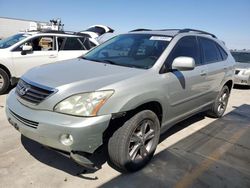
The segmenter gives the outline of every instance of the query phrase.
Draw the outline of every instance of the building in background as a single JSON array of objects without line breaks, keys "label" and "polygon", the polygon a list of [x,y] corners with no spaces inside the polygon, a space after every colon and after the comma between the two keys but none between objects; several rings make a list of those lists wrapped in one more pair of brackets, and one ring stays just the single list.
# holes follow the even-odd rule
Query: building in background
[{"label": "building in background", "polygon": [[20,31],[24,31],[28,29],[33,25],[36,25],[36,23],[44,25],[46,25],[49,23],[47,22],[43,22],[31,20],[18,19],[14,18],[0,17],[0,39],[2,39],[10,36],[19,32]]}]

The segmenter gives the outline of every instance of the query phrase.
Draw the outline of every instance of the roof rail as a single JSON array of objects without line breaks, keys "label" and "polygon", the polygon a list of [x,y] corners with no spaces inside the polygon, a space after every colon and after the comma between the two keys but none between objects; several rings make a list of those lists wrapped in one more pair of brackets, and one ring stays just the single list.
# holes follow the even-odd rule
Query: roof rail
[{"label": "roof rail", "polygon": [[159,31],[180,31],[182,29],[158,29],[160,30],[156,30]]},{"label": "roof rail", "polygon": [[76,35],[80,35],[80,33],[72,31],[64,31],[58,30],[60,31],[56,30],[41,30],[43,31],[39,31],[37,32],[44,33],[50,33],[63,34]]},{"label": "roof rail", "polygon": [[144,31],[153,31],[150,29],[139,28],[134,30],[128,31],[131,32]]},{"label": "roof rail", "polygon": [[210,33],[200,30],[185,28],[187,29],[183,29],[179,30],[178,35],[180,33],[193,32],[197,32],[197,33],[209,35],[213,37],[213,38],[217,38],[214,34]]}]

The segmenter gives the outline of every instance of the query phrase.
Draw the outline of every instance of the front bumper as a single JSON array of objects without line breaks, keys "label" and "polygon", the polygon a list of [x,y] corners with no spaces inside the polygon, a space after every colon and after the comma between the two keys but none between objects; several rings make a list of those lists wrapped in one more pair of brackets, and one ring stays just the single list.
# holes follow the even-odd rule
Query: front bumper
[{"label": "front bumper", "polygon": [[234,80],[234,84],[241,85],[250,85],[250,76],[248,75],[235,75]]},{"label": "front bumper", "polygon": [[[82,152],[93,153],[97,148],[103,144],[103,132],[108,128],[109,122],[111,118],[111,114],[107,115],[86,118],[80,117],[76,117],[68,115],[61,114],[51,111],[39,110],[35,110],[25,106],[19,102],[15,93],[13,89],[9,95],[7,99],[6,110],[7,117],[9,121],[19,132],[25,136],[42,144],[56,149],[68,152],[80,151]],[[60,142],[60,138],[62,134],[69,134],[73,136],[73,144],[69,146],[64,145]]]}]

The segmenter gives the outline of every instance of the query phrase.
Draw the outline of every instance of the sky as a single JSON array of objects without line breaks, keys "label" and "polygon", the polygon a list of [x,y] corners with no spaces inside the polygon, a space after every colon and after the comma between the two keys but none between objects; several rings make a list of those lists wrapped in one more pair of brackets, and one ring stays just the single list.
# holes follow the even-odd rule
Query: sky
[{"label": "sky", "polygon": [[64,29],[69,30],[78,31],[83,30],[89,26],[97,24],[107,25],[114,29],[118,33],[123,33],[138,28],[159,29],[178,28],[191,28],[203,30],[213,33],[219,38],[225,42],[228,48],[233,49],[250,49],[250,0],[211,0],[207,1],[189,0],[117,0],[73,0],[69,1],[63,0],[43,0],[35,1],[27,0],[23,1],[19,0],[0,0],[0,17],[5,17],[25,19],[40,21],[48,21],[53,18],[60,18],[65,25]]}]

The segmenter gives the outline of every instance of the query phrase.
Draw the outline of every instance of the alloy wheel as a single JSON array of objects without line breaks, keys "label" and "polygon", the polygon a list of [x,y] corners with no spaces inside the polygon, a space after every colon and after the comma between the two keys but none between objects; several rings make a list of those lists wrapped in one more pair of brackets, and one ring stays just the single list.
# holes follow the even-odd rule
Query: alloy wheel
[{"label": "alloy wheel", "polygon": [[155,136],[156,128],[156,127],[152,121],[147,119],[148,120],[143,120],[137,127],[134,131],[130,139],[129,148],[129,155],[131,160],[135,162],[140,161],[146,158],[149,154],[152,148]]}]

